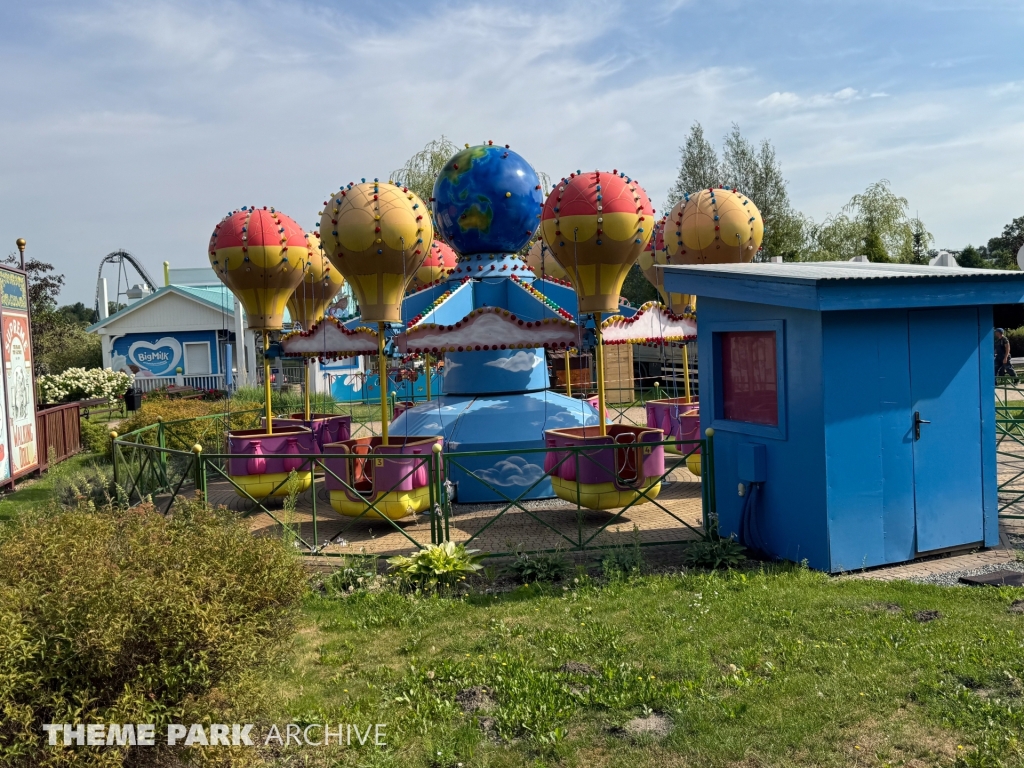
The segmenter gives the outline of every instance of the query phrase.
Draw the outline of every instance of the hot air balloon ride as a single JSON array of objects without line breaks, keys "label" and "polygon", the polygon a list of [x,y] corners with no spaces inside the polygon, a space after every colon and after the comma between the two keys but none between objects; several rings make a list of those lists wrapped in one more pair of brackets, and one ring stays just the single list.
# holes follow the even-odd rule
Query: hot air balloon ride
[{"label": "hot air balloon ride", "polygon": [[430,212],[422,200],[407,188],[376,180],[343,187],[326,202],[321,216],[320,233],[325,255],[352,287],[364,321],[377,324],[377,350],[380,375],[381,436],[340,440],[324,446],[325,465],[330,471],[325,481],[333,508],[343,515],[397,518],[429,508],[428,468],[424,457],[442,442],[435,436],[405,436],[393,442],[389,438],[389,414],[387,396],[387,360],[384,354],[386,325],[402,320],[402,300],[433,245],[433,229]]},{"label": "hot air balloon ride", "polygon": [[429,249],[426,257],[421,265],[415,272],[411,286],[411,290],[417,290],[446,278],[456,264],[457,256],[453,249],[445,243],[434,239]]},{"label": "hot air balloon ride", "polygon": [[[281,330],[286,304],[304,277],[309,259],[309,246],[304,232],[293,219],[271,208],[244,207],[229,214],[217,225],[211,237],[208,251],[211,265],[222,282],[232,291],[244,308],[249,328],[263,331],[264,347],[265,427],[261,429],[231,431],[228,436],[231,455],[249,454],[250,458],[229,459],[229,475],[239,494],[255,498],[287,494],[286,483],[290,471],[302,468],[303,460],[291,456],[313,450],[312,432],[304,427],[288,427],[275,434],[271,406],[271,388],[268,355],[271,330]],[[312,480],[312,470],[299,475],[302,489],[308,488]]]},{"label": "hot air balloon ride", "polygon": [[[319,239],[319,232],[306,234],[310,254],[304,278],[290,298],[287,305],[292,324],[298,324],[303,331],[308,331],[324,320],[327,311],[344,285],[344,279],[324,254]],[[312,413],[310,394],[310,372],[316,356],[316,345],[294,338],[296,330],[282,338],[282,350],[288,355],[290,350],[304,358],[304,408],[302,413],[295,413],[274,419],[274,427],[303,426],[312,429],[318,448],[322,448],[325,443],[349,438],[351,431],[351,416],[322,413]]]},{"label": "hot air balloon ride", "polygon": [[557,183],[547,199],[542,212],[542,237],[559,264],[568,274],[577,294],[580,312],[593,314],[595,331],[599,426],[546,430],[547,443],[550,448],[581,446],[595,449],[580,453],[579,462],[568,461],[556,451],[548,454],[548,470],[558,467],[558,476],[552,480],[556,496],[595,509],[608,509],[635,501],[641,494],[652,501],[660,491],[660,479],[664,472],[664,454],[661,429],[606,424],[602,340],[602,314],[617,314],[623,280],[652,236],[655,212],[643,188],[622,172],[575,173]]},{"label": "hot air balloon ride", "polygon": [[[752,262],[763,241],[764,227],[760,212],[752,201],[737,189],[705,188],[695,193],[688,193],[673,207],[664,220],[664,263],[679,264],[712,264]],[[647,425],[662,428],[667,438],[685,441],[699,439],[699,404],[692,401],[689,389],[688,362],[684,346],[684,365],[687,371],[685,397],[650,401],[646,404]],[[700,475],[699,455],[691,454],[687,462],[692,473]],[[653,269],[656,278],[652,280],[664,297],[662,269]],[[667,297],[671,310],[674,293]],[[682,452],[669,445],[668,451]]]},{"label": "hot air balloon ride", "polygon": [[527,264],[537,277],[544,279],[552,278],[561,281],[569,281],[569,276],[554,257],[542,238],[538,238],[531,247],[526,256]]}]

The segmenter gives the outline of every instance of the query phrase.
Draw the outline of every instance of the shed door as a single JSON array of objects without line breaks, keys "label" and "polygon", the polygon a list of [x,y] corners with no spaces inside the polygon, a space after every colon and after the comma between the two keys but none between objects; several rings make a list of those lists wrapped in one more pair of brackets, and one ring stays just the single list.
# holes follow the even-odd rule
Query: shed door
[{"label": "shed door", "polygon": [[980,366],[978,310],[974,306],[909,312],[909,330],[911,373],[911,421],[916,411],[928,424],[920,424],[920,439],[915,439],[913,422],[909,436],[913,443],[917,552],[921,553],[983,541],[983,521]]}]

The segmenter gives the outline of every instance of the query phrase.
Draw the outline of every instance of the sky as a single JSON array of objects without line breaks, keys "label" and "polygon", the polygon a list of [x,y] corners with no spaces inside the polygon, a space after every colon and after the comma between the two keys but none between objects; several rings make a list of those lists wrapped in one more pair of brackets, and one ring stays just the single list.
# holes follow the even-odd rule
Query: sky
[{"label": "sky", "polygon": [[206,246],[215,223],[241,205],[273,205],[311,230],[328,192],[360,177],[386,177],[428,141],[444,134],[457,143],[507,143],[537,168],[555,178],[578,169],[621,169],[640,181],[659,208],[677,172],[680,146],[696,120],[717,145],[734,122],[752,140],[773,142],[796,209],[819,221],[878,179],[887,178],[945,249],[982,244],[1024,211],[1024,3],[957,0],[737,2],[729,0],[410,2],[334,2],[257,0],[17,2],[1,0],[0,104],[0,254],[13,251],[16,237],[28,239],[27,254],[52,263],[68,278],[61,302],[94,302],[97,269],[102,256],[121,247],[141,260],[160,284],[165,259],[174,267],[207,266]]}]

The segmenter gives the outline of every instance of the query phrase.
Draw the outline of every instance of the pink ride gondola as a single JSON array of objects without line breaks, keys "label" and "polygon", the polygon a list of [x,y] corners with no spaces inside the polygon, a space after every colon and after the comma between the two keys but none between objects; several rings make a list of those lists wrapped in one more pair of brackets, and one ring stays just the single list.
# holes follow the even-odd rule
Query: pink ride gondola
[{"label": "pink ride gondola", "polygon": [[[665,435],[665,440],[688,441],[697,441],[701,440],[699,406],[698,402],[687,402],[686,398],[669,398],[646,402],[646,422],[648,426],[661,429]],[[682,445],[678,443],[666,446],[668,452],[682,455],[688,454],[687,465],[691,472],[699,476],[701,472],[700,446]]]},{"label": "pink ride gondola", "polygon": [[287,496],[290,489],[289,484],[285,482],[292,471],[297,471],[299,493],[306,490],[312,485],[313,475],[309,460],[301,459],[302,455],[320,453],[313,434],[308,428],[301,426],[286,426],[278,428],[275,424],[273,434],[268,434],[265,429],[237,430],[228,433],[228,448],[232,458],[228,460],[228,474],[237,487],[236,492],[244,498],[248,495],[256,499]]},{"label": "pink ride gondola", "polygon": [[317,449],[316,453],[321,452],[325,444],[348,440],[351,436],[351,415],[320,414],[312,413],[308,419],[301,413],[294,413],[283,417],[279,416],[273,419],[273,427],[275,434],[279,428],[298,426],[310,429],[313,434]]},{"label": "pink ride gondola", "polygon": [[[325,486],[329,492],[332,508],[343,515],[379,519],[381,515],[394,520],[429,509],[430,501],[430,455],[435,445],[442,445],[443,438],[439,436],[411,436],[394,439],[385,446],[381,437],[363,437],[324,445]],[[372,508],[366,512],[368,503],[373,503],[380,514]]]},{"label": "pink ride gondola", "polygon": [[558,497],[587,508],[600,510],[620,508],[640,498],[643,491],[646,499],[654,500],[660,492],[661,478],[665,471],[664,446],[656,444],[664,441],[661,429],[610,424],[606,426],[607,435],[601,435],[598,426],[546,430],[547,448],[584,447],[588,449],[578,453],[578,458],[569,451],[549,451],[545,459],[545,471],[550,472],[553,489]]}]

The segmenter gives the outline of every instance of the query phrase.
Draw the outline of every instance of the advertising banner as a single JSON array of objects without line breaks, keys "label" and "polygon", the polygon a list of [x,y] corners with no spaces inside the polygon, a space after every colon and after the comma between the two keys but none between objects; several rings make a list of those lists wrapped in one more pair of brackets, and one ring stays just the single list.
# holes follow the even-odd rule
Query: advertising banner
[{"label": "advertising banner", "polygon": [[27,282],[23,274],[0,268],[0,339],[2,345],[6,391],[6,445],[9,450],[9,466],[8,477],[20,475],[37,467],[39,462],[36,438],[35,394],[33,372],[33,358],[28,308]]}]

